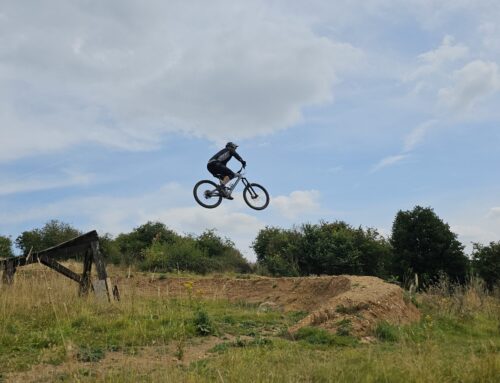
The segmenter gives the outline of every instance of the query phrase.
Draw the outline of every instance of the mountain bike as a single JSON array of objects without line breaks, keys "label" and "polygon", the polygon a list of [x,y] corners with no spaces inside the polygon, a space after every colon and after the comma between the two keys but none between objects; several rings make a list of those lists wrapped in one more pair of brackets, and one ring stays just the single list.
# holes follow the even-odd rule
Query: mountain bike
[{"label": "mountain bike", "polygon": [[244,184],[243,196],[244,200],[249,207],[256,210],[263,210],[269,205],[270,199],[268,192],[264,187],[256,183],[251,183],[244,177],[243,166],[235,175],[235,177],[228,187],[216,184],[215,182],[208,180],[201,180],[194,186],[193,193],[194,197],[198,204],[206,208],[215,208],[221,204],[223,198],[230,196],[240,181]]}]

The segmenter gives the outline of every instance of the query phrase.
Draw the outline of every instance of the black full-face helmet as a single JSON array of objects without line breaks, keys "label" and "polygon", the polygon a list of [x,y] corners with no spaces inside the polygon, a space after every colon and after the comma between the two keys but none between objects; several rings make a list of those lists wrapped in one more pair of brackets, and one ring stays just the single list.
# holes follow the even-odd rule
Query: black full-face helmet
[{"label": "black full-face helmet", "polygon": [[226,145],[226,148],[232,150],[237,150],[235,149],[239,146],[237,145],[236,144],[232,142],[228,142]]}]

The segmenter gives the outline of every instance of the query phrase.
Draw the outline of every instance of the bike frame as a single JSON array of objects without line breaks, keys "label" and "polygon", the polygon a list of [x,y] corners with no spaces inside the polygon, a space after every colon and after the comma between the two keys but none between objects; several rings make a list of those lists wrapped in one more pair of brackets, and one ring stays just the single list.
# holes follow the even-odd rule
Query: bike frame
[{"label": "bike frame", "polygon": [[257,194],[252,187],[246,177],[244,177],[245,173],[243,170],[243,166],[239,171],[235,173],[236,177],[232,180],[229,182],[233,182],[229,185],[229,190],[231,195],[232,193],[240,181],[249,189],[253,198],[257,197]]}]

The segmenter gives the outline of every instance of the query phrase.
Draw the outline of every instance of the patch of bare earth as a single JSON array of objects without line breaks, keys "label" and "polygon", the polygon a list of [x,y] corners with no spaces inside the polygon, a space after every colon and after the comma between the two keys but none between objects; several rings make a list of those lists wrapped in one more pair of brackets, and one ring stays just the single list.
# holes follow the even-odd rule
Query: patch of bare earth
[{"label": "patch of bare earth", "polygon": [[267,278],[263,277],[247,279],[225,278],[174,278],[143,280],[134,282],[122,280],[120,284],[135,283],[136,288],[158,294],[183,297],[192,294],[209,299],[227,299],[233,302],[242,301],[266,306],[285,311],[304,311],[310,314],[288,330],[292,335],[305,326],[318,326],[334,332],[347,326],[350,333],[361,337],[370,335],[377,324],[383,321],[396,325],[411,323],[420,320],[420,312],[412,303],[404,299],[403,290],[397,285],[388,283],[376,277],[343,275],[341,276],[330,276],[299,278]]},{"label": "patch of bare earth", "polygon": [[146,372],[162,371],[169,367],[184,365],[215,355],[208,351],[220,343],[234,341],[235,337],[227,336],[222,339],[217,337],[207,337],[188,340],[182,345],[177,342],[173,342],[166,346],[156,347],[143,347],[128,351],[107,352],[102,360],[95,362],[85,362],[79,361],[75,351],[72,347],[68,346],[66,362],[59,365],[39,364],[32,366],[30,370],[23,372],[11,373],[6,375],[6,381],[24,383],[37,382],[53,382],[63,379],[71,381],[86,374],[94,379],[103,379],[111,373],[121,371],[125,365],[129,371]]}]

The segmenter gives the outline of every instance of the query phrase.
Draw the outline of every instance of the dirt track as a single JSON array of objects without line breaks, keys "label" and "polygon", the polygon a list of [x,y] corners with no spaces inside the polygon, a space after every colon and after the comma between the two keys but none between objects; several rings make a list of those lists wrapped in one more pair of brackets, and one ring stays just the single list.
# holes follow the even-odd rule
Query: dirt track
[{"label": "dirt track", "polygon": [[385,282],[375,277],[342,275],[338,276],[298,278],[254,278],[248,279],[226,278],[173,278],[146,280],[121,280],[119,284],[131,283],[141,290],[176,296],[186,296],[191,293],[205,298],[220,299],[227,299],[231,301],[244,301],[249,303],[260,304],[263,309],[273,309],[287,311],[305,311],[310,314],[290,329],[291,335],[303,326],[319,326],[335,333],[342,327],[348,326],[350,333],[365,336],[370,334],[378,322],[385,321],[392,324],[404,324],[416,321],[421,317],[417,308],[403,297],[403,291],[399,286]]}]

